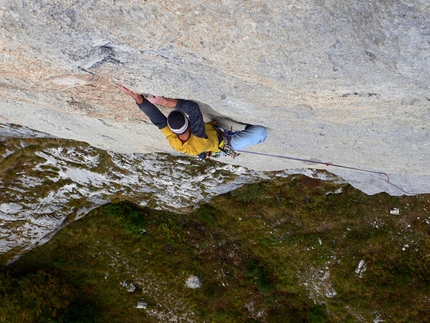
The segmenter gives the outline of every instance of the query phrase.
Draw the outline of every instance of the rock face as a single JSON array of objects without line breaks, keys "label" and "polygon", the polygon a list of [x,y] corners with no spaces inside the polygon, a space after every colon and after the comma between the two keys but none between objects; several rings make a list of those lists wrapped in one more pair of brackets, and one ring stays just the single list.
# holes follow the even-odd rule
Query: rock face
[{"label": "rock face", "polygon": [[[165,1],[109,0],[93,1],[3,0],[0,5],[0,122],[19,124],[60,137],[85,141],[94,146],[119,153],[172,152],[162,135],[136,107],[132,101],[117,90],[116,83],[122,83],[139,92],[190,99],[200,102],[207,119],[218,119],[224,126],[242,129],[242,123],[262,124],[268,128],[269,136],[265,144],[251,148],[256,152],[301,158],[388,173],[391,181],[402,189],[389,184],[384,174],[329,167],[330,171],[339,175],[355,186],[370,194],[385,191],[395,195],[430,192],[428,161],[430,154],[430,6],[428,0],[403,1],[283,0],[265,1],[191,1],[185,0]],[[258,170],[276,170],[303,167],[326,167],[316,164],[244,153],[238,159],[225,161]]]},{"label": "rock face", "polygon": [[[32,131],[26,128],[0,126],[0,192],[0,260],[14,261],[22,253],[50,240],[52,236],[66,225],[81,218],[94,209],[110,202],[127,199],[143,207],[181,212],[190,211],[198,207],[201,202],[209,201],[213,197],[233,190],[245,184],[272,178],[269,174],[249,170],[244,167],[214,162],[205,163],[185,156],[174,158],[167,154],[122,154],[100,150],[81,142],[51,138],[45,134]],[[279,171],[278,176],[286,175]]]}]

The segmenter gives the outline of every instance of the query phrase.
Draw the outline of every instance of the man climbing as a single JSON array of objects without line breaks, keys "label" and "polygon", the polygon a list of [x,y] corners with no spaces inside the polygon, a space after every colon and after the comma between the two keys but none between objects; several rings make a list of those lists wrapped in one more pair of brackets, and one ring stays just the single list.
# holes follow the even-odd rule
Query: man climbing
[{"label": "man climbing", "polygon": [[[174,99],[168,99],[163,97],[150,95],[146,98],[120,85],[119,88],[122,92],[132,97],[136,102],[139,108],[146,114],[153,124],[157,126],[166,137],[172,147],[179,152],[192,156],[198,156],[203,159],[223,155],[237,156],[236,151],[264,142],[267,136],[267,129],[261,126],[250,125],[246,126],[245,130],[235,132],[231,132],[215,126],[215,123],[204,123],[203,116],[197,103],[188,100]],[[169,114],[167,118],[154,104],[175,108]]]}]

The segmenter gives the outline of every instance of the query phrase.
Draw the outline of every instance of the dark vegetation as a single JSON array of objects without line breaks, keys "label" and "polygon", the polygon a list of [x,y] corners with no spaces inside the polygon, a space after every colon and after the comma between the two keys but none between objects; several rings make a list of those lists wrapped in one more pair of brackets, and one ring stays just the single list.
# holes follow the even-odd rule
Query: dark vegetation
[{"label": "dark vegetation", "polygon": [[[300,176],[249,185],[219,197],[190,214],[177,214],[138,207],[128,202],[107,205],[96,210],[62,230],[48,243],[29,252],[13,265],[3,268],[0,278],[0,322],[165,322],[172,321],[219,322],[378,322],[430,322],[430,253],[429,224],[430,197],[426,195],[410,197],[393,197],[383,194],[368,196],[345,184],[341,194],[332,194],[339,186]],[[203,286],[196,290],[185,288],[185,281],[191,274],[202,278]],[[127,280],[138,288],[130,294],[120,283]],[[134,308],[142,298],[149,304],[146,309]],[[394,207],[400,209],[400,215],[389,214]]]}]

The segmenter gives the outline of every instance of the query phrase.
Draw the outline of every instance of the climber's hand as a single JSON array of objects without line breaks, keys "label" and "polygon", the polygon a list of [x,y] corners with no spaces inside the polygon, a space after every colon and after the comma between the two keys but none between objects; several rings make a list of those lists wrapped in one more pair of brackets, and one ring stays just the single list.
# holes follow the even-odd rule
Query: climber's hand
[{"label": "climber's hand", "polygon": [[144,99],[143,96],[140,95],[128,89],[122,85],[119,85],[118,88],[125,94],[130,96],[135,100],[137,104],[139,104],[143,103]]},{"label": "climber's hand", "polygon": [[178,100],[176,99],[171,99],[165,98],[161,96],[148,95],[147,98],[147,100],[154,104],[156,104],[166,106],[171,108],[175,108],[178,102]]},{"label": "climber's hand", "polygon": [[147,98],[147,100],[153,104],[161,105],[165,105],[166,101],[166,99],[161,96],[148,95]]}]

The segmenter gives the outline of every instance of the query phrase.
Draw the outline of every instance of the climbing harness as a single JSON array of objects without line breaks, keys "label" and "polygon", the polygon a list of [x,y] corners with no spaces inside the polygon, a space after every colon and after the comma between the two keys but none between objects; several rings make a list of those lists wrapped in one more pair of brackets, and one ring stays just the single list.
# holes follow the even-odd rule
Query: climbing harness
[{"label": "climbing harness", "polygon": [[219,140],[219,144],[218,146],[219,152],[211,153],[211,157],[228,156],[232,157],[233,159],[239,156],[241,154],[234,150],[230,144],[230,142],[231,138],[234,133],[230,131],[218,126],[214,126],[213,128],[217,131]]},{"label": "climbing harness", "polygon": [[272,157],[287,159],[296,161],[305,162],[323,165],[328,166],[353,170],[370,173],[382,175],[386,177],[386,182],[401,191],[407,195],[413,195],[413,193],[405,191],[405,190],[390,181],[390,176],[386,173],[381,171],[377,171],[360,168],[342,165],[329,162],[322,162],[313,160],[291,157],[287,156],[262,153],[244,150],[238,150],[237,152],[252,154],[265,156]]}]

